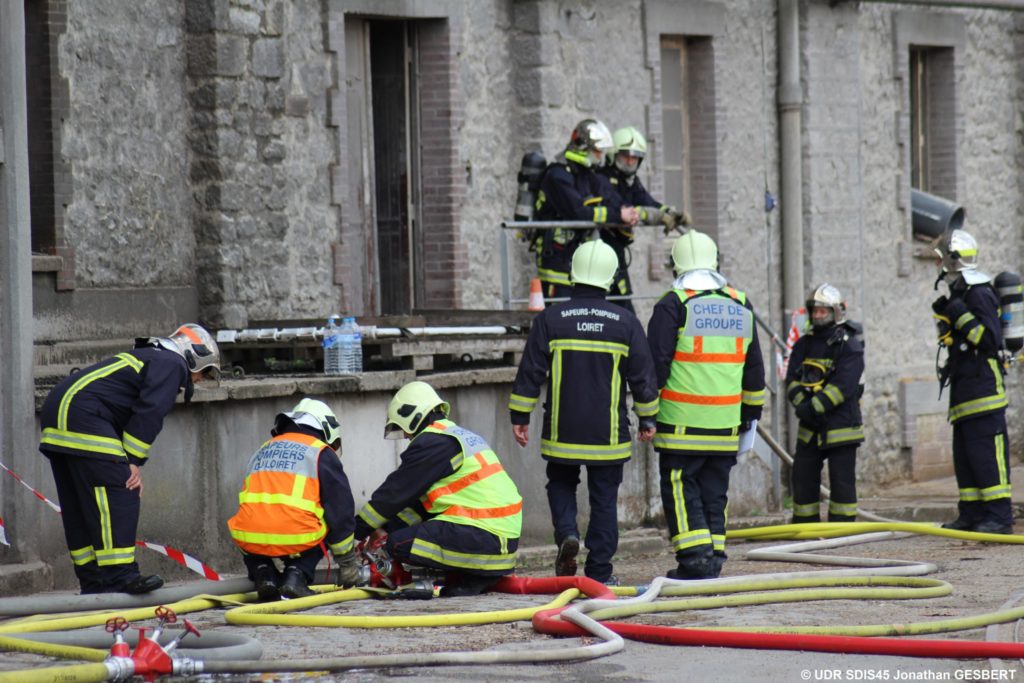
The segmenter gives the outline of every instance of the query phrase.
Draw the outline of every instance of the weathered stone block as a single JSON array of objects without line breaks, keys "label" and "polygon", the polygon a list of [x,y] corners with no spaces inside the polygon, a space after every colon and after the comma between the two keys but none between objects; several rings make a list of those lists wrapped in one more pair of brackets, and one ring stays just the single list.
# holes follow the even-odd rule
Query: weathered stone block
[{"label": "weathered stone block", "polygon": [[284,53],[282,40],[277,38],[257,39],[253,44],[252,55],[252,70],[254,75],[265,78],[280,78],[284,71]]},{"label": "weathered stone block", "polygon": [[245,71],[248,54],[248,41],[240,36],[219,34],[215,36],[216,64],[213,70],[213,75],[224,76],[241,76]]}]

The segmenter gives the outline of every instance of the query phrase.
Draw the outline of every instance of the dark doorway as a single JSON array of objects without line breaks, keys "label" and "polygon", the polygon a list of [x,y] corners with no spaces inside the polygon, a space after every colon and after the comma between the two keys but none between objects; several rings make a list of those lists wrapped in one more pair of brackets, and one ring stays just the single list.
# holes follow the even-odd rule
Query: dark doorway
[{"label": "dark doorway", "polygon": [[416,220],[415,211],[416,198],[415,113],[415,91],[412,75],[412,38],[408,21],[371,21],[370,26],[370,57],[376,222],[380,307],[383,314],[409,313],[415,305],[416,256],[414,252]]}]

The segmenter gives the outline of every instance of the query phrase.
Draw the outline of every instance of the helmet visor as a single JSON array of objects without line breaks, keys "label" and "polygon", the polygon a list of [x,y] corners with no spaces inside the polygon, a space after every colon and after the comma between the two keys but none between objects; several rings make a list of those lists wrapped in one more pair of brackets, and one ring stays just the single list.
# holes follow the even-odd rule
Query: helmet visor
[{"label": "helmet visor", "polygon": [[392,422],[388,422],[385,426],[384,433],[384,439],[389,440],[399,440],[405,438],[405,431],[398,425]]}]

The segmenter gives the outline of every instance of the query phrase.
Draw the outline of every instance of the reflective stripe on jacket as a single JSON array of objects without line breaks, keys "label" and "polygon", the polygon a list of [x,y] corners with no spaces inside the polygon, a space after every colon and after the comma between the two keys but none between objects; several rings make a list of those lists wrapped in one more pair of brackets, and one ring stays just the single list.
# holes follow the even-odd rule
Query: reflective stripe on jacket
[{"label": "reflective stripe on jacket", "polygon": [[40,449],[44,452],[56,452],[110,461],[127,461],[131,464],[144,465],[152,445],[162,428],[164,418],[173,409],[177,395],[190,381],[185,362],[181,356],[169,350],[151,347],[140,347],[104,360],[74,373],[60,381],[48,394],[40,412],[42,431]]},{"label": "reflective stripe on jacket", "polygon": [[290,555],[318,545],[327,533],[321,501],[318,462],[321,453],[330,446],[315,437],[297,433],[287,433],[275,437],[265,443],[250,459],[243,489],[239,494],[239,510],[228,522],[231,536],[242,550],[251,553],[270,556]]},{"label": "reflective stripe on jacket", "polygon": [[950,422],[973,418],[989,413],[1005,410],[1008,404],[1003,379],[1003,370],[996,355],[1003,344],[999,302],[993,287],[989,284],[966,286],[961,278],[951,286],[951,299],[961,295],[968,310],[953,321],[952,344],[949,348],[950,380],[950,394],[948,416]]},{"label": "reflective stripe on jacket", "polygon": [[652,423],[657,410],[657,383],[649,347],[642,327],[634,314],[605,299],[605,291],[584,285],[574,287],[571,300],[550,306],[534,318],[509,398],[510,417],[513,424],[528,424],[545,382],[547,387],[541,438],[541,454],[546,460],[567,464],[616,464],[628,460],[632,453],[627,387],[632,391],[633,411],[645,422]]},{"label": "reflective stripe on jacket", "polygon": [[673,290],[686,307],[686,322],[678,331],[676,349],[667,383],[661,392],[657,422],[673,425],[701,427],[707,429],[723,429],[735,427],[741,422],[742,383],[747,351],[752,339],[754,321],[752,312],[744,306],[745,293],[729,288],[707,293]]},{"label": "reflective stripe on jacket", "polygon": [[443,521],[474,526],[501,537],[519,538],[522,525],[522,499],[514,483],[503,468],[497,456],[482,437],[448,420],[438,420],[420,432],[442,434],[457,438],[462,450],[455,458],[460,462],[453,462],[453,474],[436,481],[421,498],[425,511]]}]

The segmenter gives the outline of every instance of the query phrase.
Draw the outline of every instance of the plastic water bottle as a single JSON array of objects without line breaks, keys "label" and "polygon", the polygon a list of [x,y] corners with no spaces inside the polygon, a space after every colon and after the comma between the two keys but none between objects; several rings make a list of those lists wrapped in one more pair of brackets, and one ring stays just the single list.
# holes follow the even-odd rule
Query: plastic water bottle
[{"label": "plastic water bottle", "polygon": [[339,330],[340,334],[339,341],[342,372],[346,374],[357,374],[362,372],[362,354],[361,331],[354,317],[345,317]]},{"label": "plastic water bottle", "polygon": [[322,343],[324,356],[324,373],[327,375],[340,375],[345,372],[342,365],[342,356],[341,333],[338,323],[340,316],[333,315],[328,318]]}]

